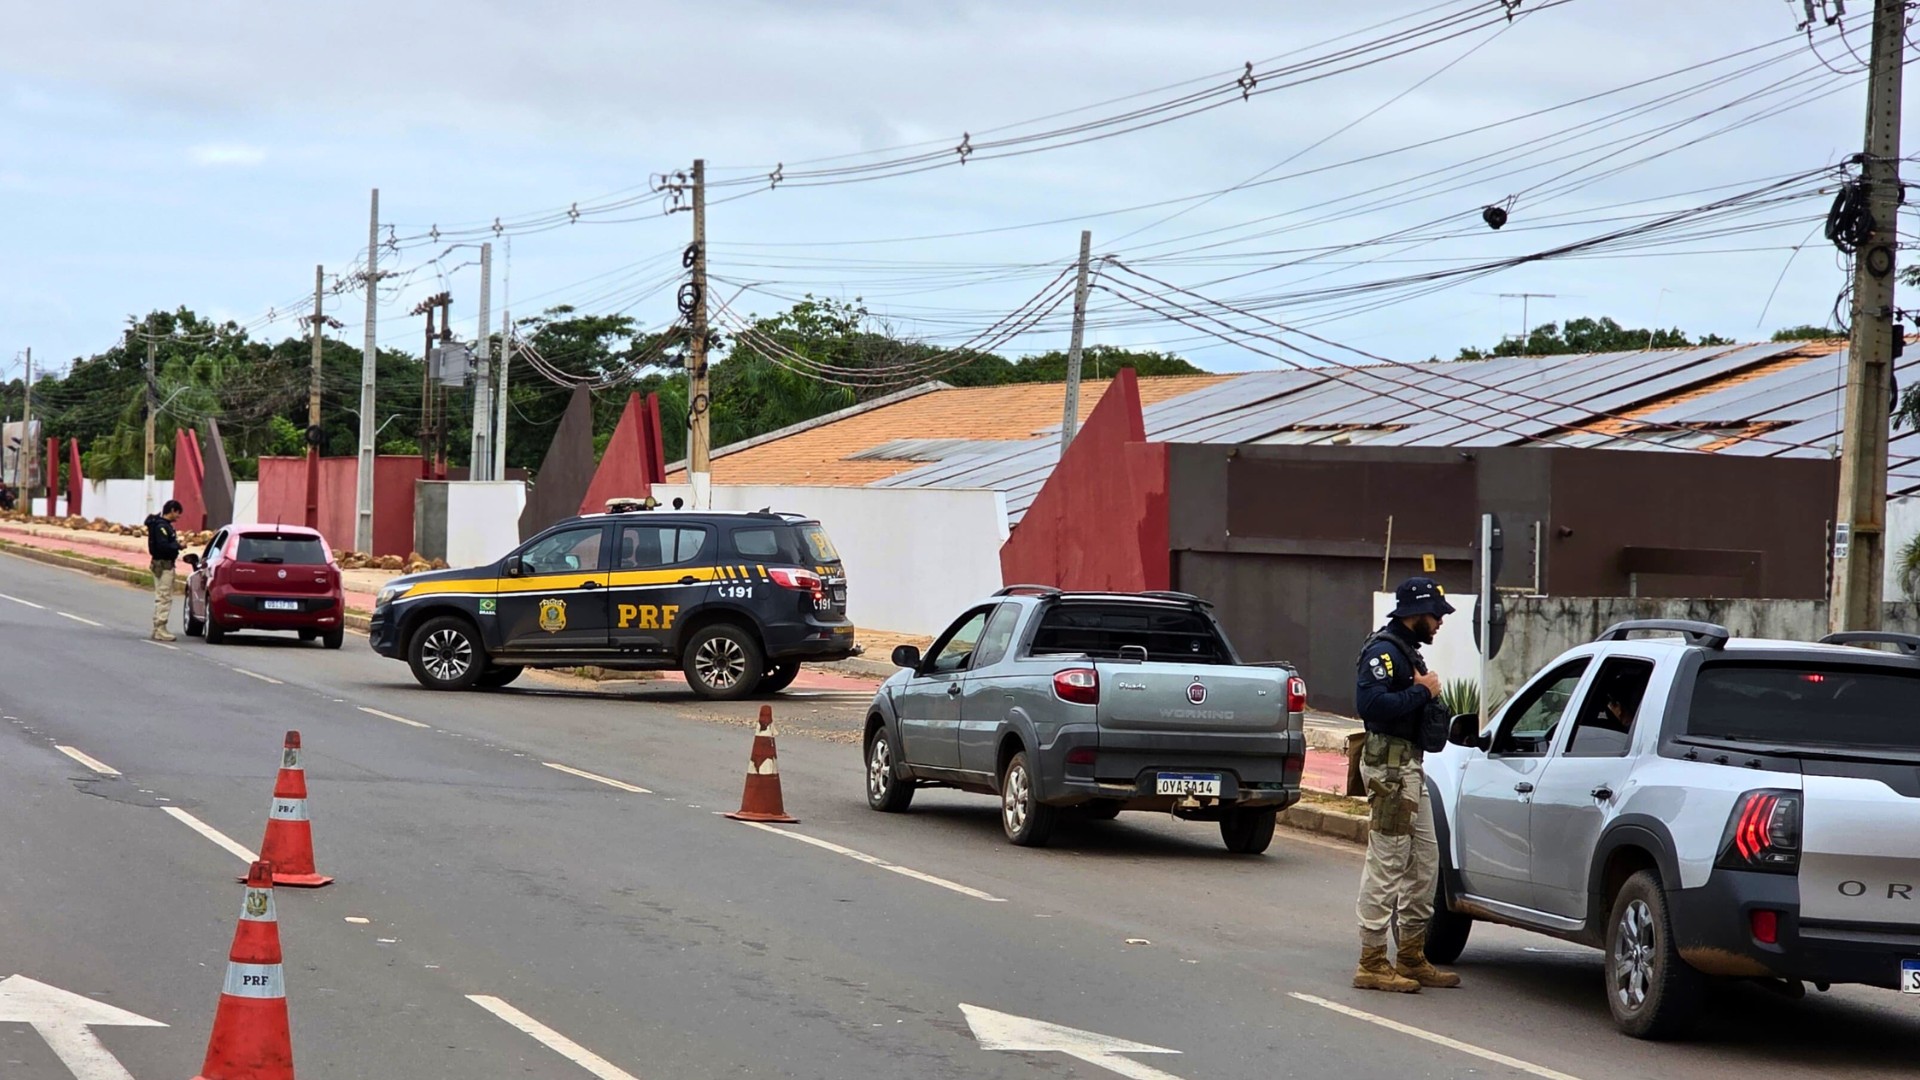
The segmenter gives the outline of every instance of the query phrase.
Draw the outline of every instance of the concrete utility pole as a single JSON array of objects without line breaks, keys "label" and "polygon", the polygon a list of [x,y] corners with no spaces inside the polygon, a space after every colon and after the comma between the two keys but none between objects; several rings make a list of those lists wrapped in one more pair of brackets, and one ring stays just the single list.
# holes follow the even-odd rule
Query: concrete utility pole
[{"label": "concrete utility pole", "polygon": [[155,426],[157,406],[156,383],[156,361],[157,339],[152,333],[150,320],[146,337],[145,384],[146,412],[144,430],[144,501],[146,514],[150,516],[156,511],[154,492],[155,488]]},{"label": "concrete utility pole", "polygon": [[710,394],[707,347],[708,326],[706,237],[705,228],[704,159],[696,159],[693,165],[692,192],[693,235],[691,275],[694,297],[690,347],[688,352],[690,425],[688,458],[694,510],[710,508],[711,469]]},{"label": "concrete utility pole", "polygon": [[1077,432],[1085,317],[1089,288],[1089,274],[1091,230],[1083,230],[1081,234],[1072,327],[1068,352],[1062,428],[1060,447],[1063,457]]},{"label": "concrete utility pole", "polygon": [[469,480],[491,480],[492,451],[489,430],[492,412],[489,391],[492,356],[490,318],[490,298],[492,267],[492,245],[484,242],[481,246],[478,312],[478,335],[475,365]]},{"label": "concrete utility pole", "polygon": [[318,529],[318,489],[320,448],[316,438],[321,420],[322,366],[324,319],[323,303],[324,289],[324,266],[317,264],[312,318],[311,368],[308,417],[305,525],[310,528]]},{"label": "concrete utility pole", "polygon": [[[24,508],[30,513],[32,509],[31,497],[26,485],[30,483],[34,473],[32,466],[37,460],[38,441],[34,436],[32,425],[32,399],[33,365],[31,347],[26,347],[25,352],[25,372],[23,388],[24,397],[22,443],[18,458],[16,491],[25,504]],[[50,500],[47,515],[53,516],[54,506]]]},{"label": "concrete utility pole", "polygon": [[371,194],[369,237],[364,282],[367,294],[360,402],[360,434],[358,458],[354,549],[371,555],[373,546],[374,484],[376,449],[375,385],[376,381],[378,284],[380,276],[377,268],[379,193],[376,187]]},{"label": "concrete utility pole", "polygon": [[1870,230],[1857,250],[1833,564],[1833,593],[1829,608],[1832,630],[1871,630],[1881,626],[1892,363],[1898,330],[1893,303],[1899,203],[1902,195],[1899,174],[1901,103],[1906,0],[1876,0],[1863,172]]},{"label": "concrete utility pole", "polygon": [[494,391],[496,402],[496,424],[493,447],[493,463],[491,478],[495,480],[506,479],[506,437],[508,428],[509,388],[509,374],[512,351],[510,340],[511,321],[509,312],[503,310],[501,321],[501,335],[499,369]]}]

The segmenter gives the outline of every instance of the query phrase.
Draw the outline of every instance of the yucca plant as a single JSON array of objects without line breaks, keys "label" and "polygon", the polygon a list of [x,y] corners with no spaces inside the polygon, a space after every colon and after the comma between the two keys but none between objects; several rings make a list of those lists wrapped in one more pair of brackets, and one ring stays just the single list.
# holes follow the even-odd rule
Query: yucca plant
[{"label": "yucca plant", "polygon": [[1441,701],[1451,715],[1477,714],[1479,710],[1479,685],[1477,680],[1461,678],[1447,681],[1442,684]]},{"label": "yucca plant", "polygon": [[1906,598],[1912,601],[1920,601],[1920,534],[1903,544],[1896,556],[1896,564],[1899,583]]}]

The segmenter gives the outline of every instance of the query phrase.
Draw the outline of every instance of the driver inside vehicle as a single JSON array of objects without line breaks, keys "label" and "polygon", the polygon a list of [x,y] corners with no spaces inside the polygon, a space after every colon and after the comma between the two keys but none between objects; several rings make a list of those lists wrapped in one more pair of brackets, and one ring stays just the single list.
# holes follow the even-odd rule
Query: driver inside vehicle
[{"label": "driver inside vehicle", "polygon": [[521,560],[529,573],[560,573],[584,569],[592,569],[598,567],[601,529],[596,528],[558,533],[527,551]]},{"label": "driver inside vehicle", "polygon": [[1631,669],[1615,673],[1602,688],[1598,698],[1602,705],[1588,721],[1588,725],[1625,734],[1631,731],[1634,718],[1646,688],[1646,673]]}]

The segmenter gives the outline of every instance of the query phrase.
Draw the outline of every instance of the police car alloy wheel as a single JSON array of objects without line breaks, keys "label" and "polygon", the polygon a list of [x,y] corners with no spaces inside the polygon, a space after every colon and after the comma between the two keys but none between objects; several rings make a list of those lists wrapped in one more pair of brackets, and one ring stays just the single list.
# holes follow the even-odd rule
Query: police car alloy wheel
[{"label": "police car alloy wheel", "polygon": [[682,666],[692,689],[702,697],[717,700],[737,700],[755,693],[765,673],[765,661],[757,643],[743,631],[729,624],[717,624],[700,630],[688,645]]},{"label": "police car alloy wheel", "polygon": [[430,689],[463,690],[471,688],[477,681],[482,671],[484,655],[474,629],[462,619],[451,616],[442,616],[430,620],[416,631],[409,649],[409,662],[417,681]]}]

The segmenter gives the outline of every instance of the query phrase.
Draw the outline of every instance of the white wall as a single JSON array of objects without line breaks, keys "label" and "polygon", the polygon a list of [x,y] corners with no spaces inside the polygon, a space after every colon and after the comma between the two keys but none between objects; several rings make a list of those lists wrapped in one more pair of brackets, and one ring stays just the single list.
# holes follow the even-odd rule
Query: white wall
[{"label": "white wall", "polygon": [[520,481],[469,481],[447,483],[447,514],[446,562],[453,567],[466,567],[489,563],[510,551],[519,544],[518,522],[526,501],[526,485]]},{"label": "white wall", "polygon": [[[115,524],[136,525],[143,524],[147,516],[145,480],[136,479],[87,480],[88,490],[83,496],[82,513],[87,519],[102,518]],[[153,512],[157,512],[172,495],[172,480],[155,479]]]},{"label": "white wall", "polygon": [[236,481],[233,518],[233,524],[258,524],[258,501],[259,485],[257,481]]},{"label": "white wall", "polygon": [[1889,498],[1886,509],[1886,523],[1883,582],[1883,597],[1889,602],[1920,598],[1907,596],[1900,585],[1899,558],[1902,548],[1920,534],[1920,497],[1911,496]]},{"label": "white wall", "polygon": [[[1008,536],[1004,496],[998,491],[876,488],[716,486],[711,490],[714,510],[770,510],[802,514],[820,520],[840,552],[848,575],[849,617],[858,627],[927,637],[938,633],[965,609],[1002,586],[999,553]],[[687,485],[653,485],[654,498],[670,506],[672,498],[690,499]]]},{"label": "white wall", "polygon": [[[32,513],[37,516],[49,516],[47,509],[47,501],[44,497],[32,499]],[[67,516],[67,500],[64,495],[57,497],[54,512],[51,516],[62,517]]]}]

